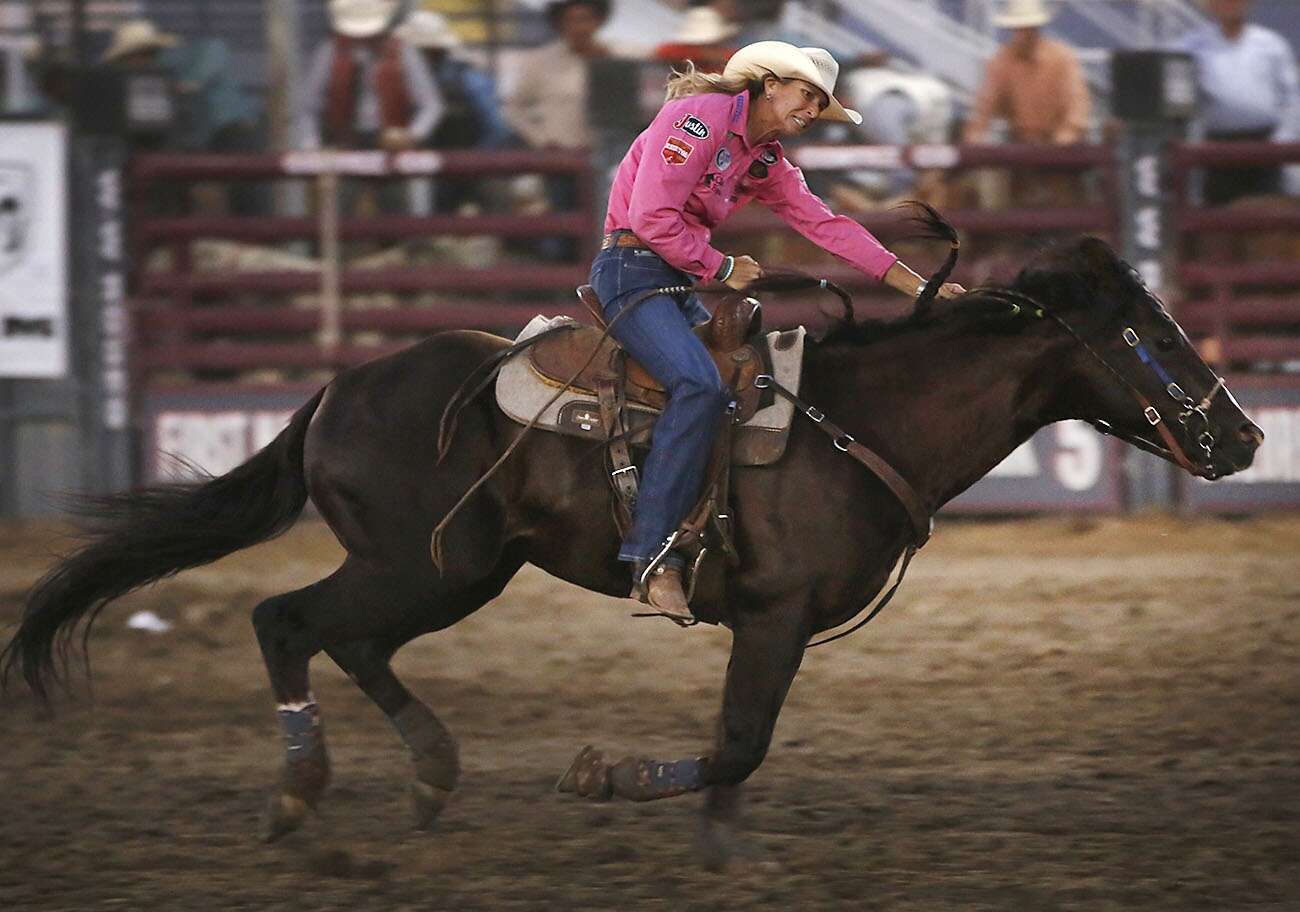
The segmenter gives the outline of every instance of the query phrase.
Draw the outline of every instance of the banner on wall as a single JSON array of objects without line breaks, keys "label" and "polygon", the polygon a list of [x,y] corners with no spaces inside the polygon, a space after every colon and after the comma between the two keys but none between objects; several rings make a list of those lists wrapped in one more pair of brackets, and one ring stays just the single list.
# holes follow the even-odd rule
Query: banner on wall
[{"label": "banner on wall", "polygon": [[67,208],[66,133],[62,123],[4,123],[0,125],[0,377],[23,378],[50,378],[66,376],[68,369]]},{"label": "banner on wall", "polygon": [[146,482],[192,480],[204,474],[221,475],[238,466],[272,441],[285,427],[294,412],[316,392],[317,386],[287,387],[266,390],[195,386],[165,390],[147,390],[141,400],[141,413],[144,423],[144,474]]}]

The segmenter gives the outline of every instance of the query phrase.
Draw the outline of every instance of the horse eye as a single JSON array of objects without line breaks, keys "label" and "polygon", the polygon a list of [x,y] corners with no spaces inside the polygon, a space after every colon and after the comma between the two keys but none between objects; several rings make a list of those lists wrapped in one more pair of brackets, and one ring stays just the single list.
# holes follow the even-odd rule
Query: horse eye
[{"label": "horse eye", "polygon": [[1162,351],[1172,351],[1176,346],[1176,340],[1170,336],[1162,336],[1157,341],[1157,347]]}]

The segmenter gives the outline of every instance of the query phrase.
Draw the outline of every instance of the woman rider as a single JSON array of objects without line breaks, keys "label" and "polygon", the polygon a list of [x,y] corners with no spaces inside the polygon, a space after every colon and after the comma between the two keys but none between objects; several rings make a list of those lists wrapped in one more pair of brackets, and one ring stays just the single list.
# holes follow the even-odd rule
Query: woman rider
[{"label": "woman rider", "polygon": [[[779,139],[802,134],[818,117],[861,124],[858,113],[844,108],[832,95],[839,67],[827,50],[765,40],[742,48],[730,58],[721,75],[696,72],[691,64],[668,80],[666,105],[630,148],[614,176],[601,251],[593,262],[590,282],[602,302],[615,339],[668,390],[669,397],[646,460],[632,524],[619,551],[619,560],[631,562],[637,594],[658,612],[683,622],[692,618],[682,587],[683,558],[665,547],[698,498],[714,436],[731,397],[704,346],[690,328],[710,317],[693,293],[646,298],[614,323],[621,310],[650,289],[715,280],[740,291],[762,275],[761,265],[748,255],[727,255],[710,245],[711,230],[732,211],[754,198],[815,243],[901,293],[916,297],[925,282],[854,220],[833,214],[808,188],[799,169],[786,160]],[[961,286],[949,282],[938,291],[943,298],[963,293]]]}]

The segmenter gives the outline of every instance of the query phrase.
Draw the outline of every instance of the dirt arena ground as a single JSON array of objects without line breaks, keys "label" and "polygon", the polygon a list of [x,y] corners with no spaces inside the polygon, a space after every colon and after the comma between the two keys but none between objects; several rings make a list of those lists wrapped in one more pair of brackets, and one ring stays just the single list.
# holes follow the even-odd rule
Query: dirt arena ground
[{"label": "dirt arena ground", "polygon": [[[451,631],[415,642],[398,657],[398,670],[462,740],[463,787],[432,834],[410,830],[407,759],[387,721],[325,657],[312,666],[334,759],[334,787],[304,830],[269,848],[256,842],[259,815],[282,751],[248,615],[259,598],[319,578],[339,559],[335,542],[319,523],[126,599],[105,613],[92,638],[95,695],[64,703],[51,722],[23,692],[0,703],[0,910],[888,909],[1300,910],[1300,665],[1300,516],[1236,522],[1150,518],[942,524],[893,606],[854,638],[810,652],[784,711],[768,761],[752,779],[746,821],[759,856],[711,874],[695,858],[697,795],[649,805],[597,804],[553,793],[552,782],[582,744],[663,757],[684,756],[707,743],[729,642],[725,629],[682,630],[627,616],[630,604],[589,595],[527,569],[497,602]],[[0,637],[12,630],[22,594],[59,542],[50,527],[27,525],[0,530]],[[127,616],[147,608],[175,625],[165,634],[126,629]]]}]

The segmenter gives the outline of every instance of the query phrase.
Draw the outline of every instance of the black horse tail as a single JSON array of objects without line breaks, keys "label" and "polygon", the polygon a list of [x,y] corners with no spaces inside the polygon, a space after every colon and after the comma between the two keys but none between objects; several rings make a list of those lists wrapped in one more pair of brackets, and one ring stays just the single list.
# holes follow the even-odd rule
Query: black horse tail
[{"label": "black horse tail", "polygon": [[919,229],[911,236],[916,238],[948,241],[951,248],[942,266],[928,278],[916,300],[914,314],[922,318],[933,303],[940,288],[948,279],[954,269],[959,257],[960,241],[956,231],[934,208],[923,202],[913,200],[904,203],[901,208],[911,209],[910,221]]},{"label": "black horse tail", "polygon": [[294,414],[286,428],[271,443],[232,471],[200,483],[165,484],[103,496],[75,497],[73,509],[87,519],[86,544],[60,561],[30,592],[17,632],[0,655],[0,692],[6,688],[12,672],[19,671],[39,700],[48,700],[48,683],[60,680],[60,665],[65,667],[72,635],[84,618],[83,653],[94,619],[107,603],[131,591],[191,567],[207,564],[235,551],[272,538],[288,529],[306,503],[307,491],[303,470],[303,445],[307,426],[324,393],[324,388]]}]

